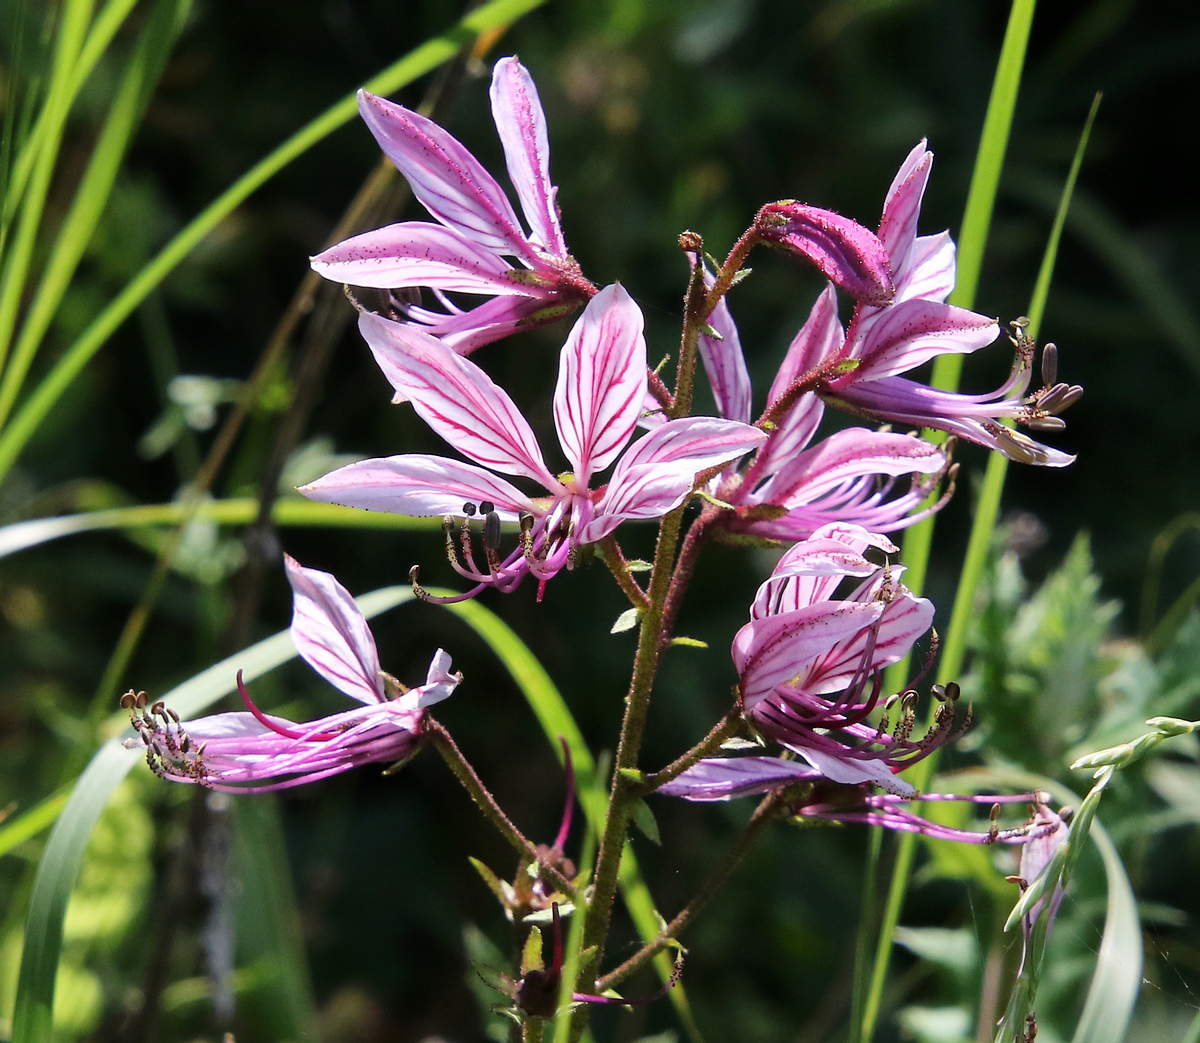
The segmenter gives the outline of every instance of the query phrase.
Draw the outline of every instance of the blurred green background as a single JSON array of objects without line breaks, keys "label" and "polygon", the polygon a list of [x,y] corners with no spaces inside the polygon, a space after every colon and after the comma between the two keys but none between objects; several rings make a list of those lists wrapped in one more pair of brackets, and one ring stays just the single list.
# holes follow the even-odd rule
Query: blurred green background
[{"label": "blurred green background", "polygon": [[[595,0],[551,0],[451,74],[438,117],[495,172],[503,167],[486,100],[493,58],[517,52],[535,77],[546,109],[566,240],[596,285],[621,280],[645,310],[652,360],[675,351],[685,268],[675,238],[690,227],[720,256],[764,202],[790,196],[875,224],[894,168],[922,136],[937,154],[921,230],[957,229],[1008,6],[952,0]],[[1068,223],[1041,336],[1060,345],[1060,377],[1087,389],[1055,443],[1080,457],[1065,473],[1013,468],[1005,496],[1034,585],[1058,566],[1081,531],[1090,534],[1100,590],[1076,591],[1085,619],[1032,674],[1089,651],[1088,693],[1059,714],[972,695],[985,734],[1024,766],[1061,776],[1084,719],[1113,696],[1100,679],[1138,659],[1105,642],[1154,624],[1200,572],[1197,506],[1200,269],[1194,258],[1200,222],[1187,146],[1199,100],[1200,10],[1157,1],[1099,0],[1039,9],[976,309],[1008,320],[1025,312],[1061,185],[1094,93],[1105,94]],[[0,809],[20,810],[52,791],[95,745],[94,694],[111,706],[128,686],[159,693],[242,644],[287,625],[290,593],[275,561],[280,546],[359,592],[402,581],[415,561],[427,583],[452,583],[436,532],[240,529],[195,525],[178,549],[142,640],[108,692],[96,693],[114,646],[169,540],[166,533],[80,535],[0,559]],[[95,357],[0,487],[0,524],[121,504],[170,502],[193,478],[317,252],[379,157],[372,137],[355,121],[299,158],[223,222]],[[464,921],[505,949],[506,924],[465,859],[474,854],[505,876],[510,857],[432,756],[389,779],[364,771],[283,799],[277,886],[291,875],[320,1023],[304,1030],[331,1041],[487,1038],[464,955]],[[300,125],[462,13],[461,2],[195,3],[82,266],[55,319],[44,365],[194,213]],[[204,953],[220,967],[233,930],[212,910],[255,909],[253,880],[231,884],[221,847],[270,827],[137,773],[113,819],[95,894],[128,896],[107,924],[75,926],[75,1035],[102,1040],[215,1038],[230,1024],[243,1040],[293,1038],[268,988],[257,988],[252,952],[215,1002],[237,993],[237,1020],[214,1015]],[[775,831],[764,842],[725,901],[692,933],[685,983],[708,1040],[840,1039],[864,878],[865,830]],[[329,286],[302,317],[211,490],[216,497],[258,496],[271,453],[285,454],[283,491],[326,470],[334,459],[440,448],[390,392],[352,328],[352,311]],[[406,680],[421,676],[433,646],[445,645],[468,680],[440,716],[529,835],[550,841],[563,800],[562,776],[515,688],[457,622],[433,607],[405,606],[377,626],[385,668]],[[539,606],[531,589],[484,599],[525,638],[563,690],[595,750],[613,744],[633,641],[607,632],[623,601],[601,568],[557,578]],[[680,625],[711,648],[674,654],[652,720],[647,765],[666,762],[724,712],[734,679],[727,646],[770,559],[715,547]],[[1145,839],[1129,828],[1141,895],[1163,914],[1165,982],[1148,1002],[1170,1037],[1197,1009],[1196,896],[1180,894],[1198,852],[1185,815]],[[760,395],[820,286],[814,275],[782,256],[764,256],[731,300]],[[680,907],[750,808],[655,806],[665,844],[637,846],[661,909]],[[946,880],[915,890],[904,923],[957,928],[982,981],[1002,900]],[[480,360],[548,432],[558,325],[486,349]],[[137,12],[82,94],[50,196],[51,218],[65,209],[140,18]],[[13,5],[0,26],[7,105],[46,59],[39,5]],[[972,504],[969,477],[940,521],[928,593],[948,609]],[[260,681],[254,694],[264,707],[323,713],[337,701],[295,665]],[[0,893],[12,897],[0,965],[13,967],[35,839],[0,863]],[[953,1004],[956,955],[941,976],[901,960],[892,1004]],[[599,1036],[632,1039],[676,1024],[665,1002],[635,1015],[602,1014]],[[1000,346],[967,363],[964,390],[985,391],[1003,380],[1009,360]],[[1173,523],[1179,529],[1151,604],[1143,603],[1153,540]],[[424,214],[398,191],[363,228]],[[1175,710],[1139,705],[1127,717],[1196,708],[1186,683]],[[158,1030],[137,1013],[146,994],[159,997]],[[982,449],[959,452],[965,476],[982,471]],[[427,96],[428,78],[395,97],[415,107]],[[1070,940],[1085,953],[1098,939],[1086,925]],[[1044,738],[1035,756],[1019,742],[1031,726]],[[629,553],[649,554],[648,532],[631,534]],[[1129,823],[1147,808],[1129,800]]]}]

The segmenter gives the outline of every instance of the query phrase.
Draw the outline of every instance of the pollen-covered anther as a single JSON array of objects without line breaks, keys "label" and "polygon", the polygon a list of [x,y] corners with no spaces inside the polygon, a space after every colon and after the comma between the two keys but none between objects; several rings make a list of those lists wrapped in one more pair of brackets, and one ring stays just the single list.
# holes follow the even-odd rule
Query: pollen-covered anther
[{"label": "pollen-covered anther", "polygon": [[419,578],[419,565],[413,565],[409,571],[409,577],[414,596],[423,601],[431,601],[431,595],[420,585]]}]

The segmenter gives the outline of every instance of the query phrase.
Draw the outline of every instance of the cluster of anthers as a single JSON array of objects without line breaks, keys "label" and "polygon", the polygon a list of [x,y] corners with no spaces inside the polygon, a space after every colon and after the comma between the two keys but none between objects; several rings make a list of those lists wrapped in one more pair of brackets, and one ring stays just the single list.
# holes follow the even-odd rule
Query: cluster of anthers
[{"label": "cluster of anthers", "polygon": [[[1064,430],[1066,425],[1059,415],[1078,400],[1084,392],[1080,385],[1070,385],[1057,381],[1058,357],[1056,344],[1049,342],[1043,346],[1041,354],[1041,388],[1023,400],[1022,407],[1013,417],[1016,422],[1034,431],[1051,432]],[[1014,364],[1007,386],[1021,392],[1028,386],[1037,344],[1027,332],[1029,320],[1022,316],[1010,322],[1012,332],[1008,335],[1015,348]],[[1044,448],[1020,432],[989,421],[985,425],[1001,444],[1002,451],[1017,461],[1036,464],[1045,461]]]},{"label": "cluster of anthers", "polygon": [[[470,501],[463,503],[461,520],[449,514],[442,519],[446,556],[452,569],[470,582],[487,584],[504,593],[514,591],[528,573],[543,583],[563,568],[574,570],[579,556],[579,547],[572,537],[575,530],[574,516],[569,511],[552,513],[539,524],[533,513],[521,512],[518,516],[518,549],[506,559],[501,559],[502,519],[493,502],[484,500],[477,505]],[[472,524],[477,515],[482,521],[481,537],[487,570],[481,570],[475,557]],[[430,593],[419,583],[420,565],[413,565],[409,572],[414,594],[424,601],[446,601]]]},{"label": "cluster of anthers", "polygon": [[[204,744],[194,744],[188,732],[184,729],[180,716],[160,700],[150,704],[146,692],[130,690],[121,697],[120,706],[129,713],[131,723],[145,749],[146,761],[151,770],[159,777],[170,780],[187,779],[204,785],[207,775],[203,760]],[[136,748],[139,739],[130,739],[124,744],[129,748]]]}]

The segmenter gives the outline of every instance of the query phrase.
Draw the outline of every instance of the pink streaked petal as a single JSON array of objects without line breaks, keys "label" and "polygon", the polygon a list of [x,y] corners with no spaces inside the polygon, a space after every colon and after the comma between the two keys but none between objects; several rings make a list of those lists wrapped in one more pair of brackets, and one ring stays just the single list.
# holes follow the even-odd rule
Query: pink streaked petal
[{"label": "pink streaked petal", "polygon": [[761,500],[790,508],[809,502],[849,480],[866,475],[934,474],[946,467],[945,454],[937,447],[913,436],[873,431],[862,428],[851,428],[833,434],[810,449],[791,458],[774,476],[761,493]]},{"label": "pink streaked petal", "polygon": [[548,472],[532,429],[514,403],[479,367],[433,337],[408,324],[397,323],[365,311],[359,317],[359,329],[391,385],[408,400],[429,426],[459,452],[480,464],[503,473],[522,475],[541,482],[549,489],[557,488],[557,482]]},{"label": "pink streaked petal", "polygon": [[890,254],[894,273],[899,282],[907,268],[910,254],[915,238],[922,199],[932,169],[933,153],[926,148],[926,142],[923,138],[910,152],[900,167],[886,195],[878,236]]},{"label": "pink streaked petal", "polygon": [[838,317],[836,292],[832,283],[827,285],[815,302],[806,321],[791,342],[783,363],[772,384],[768,398],[769,403],[777,401],[794,382],[837,354],[844,344],[845,334]]},{"label": "pink streaked petal", "polygon": [[541,515],[542,509],[507,481],[481,468],[447,458],[418,454],[363,460],[335,470],[298,490],[309,499],[365,509],[422,517],[462,514],[464,502],[492,501],[504,520],[513,521],[523,511]]},{"label": "pink streaked petal", "polygon": [[892,773],[886,764],[876,759],[861,759],[850,757],[841,757],[821,751],[791,744],[783,744],[805,760],[823,776],[831,781],[849,784],[872,783],[895,795],[910,797],[917,795],[915,788]]},{"label": "pink streaked petal", "polygon": [[[752,389],[738,330],[727,303],[727,298],[723,296],[707,322],[719,336],[715,338],[703,333],[699,339],[699,353],[712,389],[718,414],[724,418],[749,423],[752,419]],[[704,273],[704,284],[710,287],[716,280],[705,266]]]},{"label": "pink streaked petal", "polygon": [[856,299],[876,303],[884,303],[892,298],[894,289],[888,253],[875,234],[857,222],[829,210],[805,205],[793,200],[786,200],[761,207],[756,223],[763,239],[804,257],[841,289]]},{"label": "pink streaked petal", "polygon": [[406,222],[387,226],[349,238],[310,259],[311,268],[326,279],[356,286],[388,288],[422,286],[466,293],[528,295],[533,288],[526,282],[518,283],[511,278],[512,267],[497,254],[453,230],[426,222]]},{"label": "pink streaked petal", "polygon": [[415,308],[409,310],[409,319],[460,355],[469,355],[478,348],[518,332],[556,321],[575,310],[579,305],[571,301],[547,301],[538,297],[498,296],[467,310],[444,314]]},{"label": "pink streaked petal", "polygon": [[287,577],[293,591],[292,640],[301,656],[313,669],[344,694],[367,704],[382,702],[387,699],[375,642],[366,621],[351,595],[332,575],[315,569],[305,568],[286,554],[284,560]]},{"label": "pink streaked petal", "polygon": [[561,445],[581,486],[587,486],[592,474],[607,468],[620,453],[633,434],[642,411],[647,387],[646,350],[641,311],[620,284],[613,284],[594,295],[572,329],[560,354],[559,374],[554,399],[554,417]]},{"label": "pink streaked petal", "polygon": [[856,383],[902,373],[942,354],[973,352],[993,342],[999,334],[999,324],[992,318],[960,308],[929,301],[910,299],[888,309],[872,327],[861,354],[862,366],[846,381]]},{"label": "pink streaked petal", "polygon": [[810,767],[795,761],[763,756],[703,759],[670,782],[658,788],[656,792],[695,801],[717,801],[764,792],[781,785],[815,779],[820,774]]},{"label": "pink streaked petal", "polygon": [[360,114],[383,150],[409,182],[414,195],[438,221],[474,239],[480,246],[499,254],[514,254],[532,259],[536,256],[526,241],[510,203],[497,183],[468,150],[436,123],[410,110],[361,90],[358,97]]},{"label": "pink streaked petal", "polygon": [[898,299],[919,298],[943,303],[955,286],[956,274],[956,246],[947,231],[939,234],[917,238],[902,283],[898,283],[897,294]]},{"label": "pink streaked petal", "polygon": [[757,429],[737,422],[712,418],[685,418],[661,424],[621,456],[605,493],[597,505],[596,517],[586,528],[586,542],[594,542],[611,532],[623,519],[659,517],[681,504],[693,487],[700,472],[737,458],[761,444],[766,435]]},{"label": "pink streaked petal", "polygon": [[930,601],[905,592],[886,603],[873,634],[867,629],[837,647],[820,665],[806,685],[806,691],[818,696],[843,690],[860,669],[869,641],[874,641],[870,659],[871,669],[880,669],[898,661],[909,653],[916,641],[930,629],[934,616],[934,607]]},{"label": "pink streaked petal", "polygon": [[818,660],[847,638],[870,627],[882,615],[883,606],[850,602],[824,602],[753,620],[740,629],[732,645],[733,660],[740,676],[743,705],[747,711],[777,687],[813,669]]},{"label": "pink streaked petal", "polygon": [[549,145],[544,114],[534,82],[515,56],[499,59],[494,68],[490,93],[493,116],[505,153],[507,168],[533,235],[533,241],[549,254],[558,257],[566,256],[567,250],[560,225],[555,190],[549,176]]}]

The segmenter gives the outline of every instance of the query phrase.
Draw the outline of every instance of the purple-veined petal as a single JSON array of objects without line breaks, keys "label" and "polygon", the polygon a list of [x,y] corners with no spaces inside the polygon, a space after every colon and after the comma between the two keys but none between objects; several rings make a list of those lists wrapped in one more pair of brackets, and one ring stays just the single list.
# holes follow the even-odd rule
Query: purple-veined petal
[{"label": "purple-veined petal", "polygon": [[836,355],[844,345],[845,333],[838,319],[836,292],[832,284],[828,284],[818,297],[807,319],[790,344],[783,363],[772,384],[768,397],[768,403],[776,402],[793,383]]},{"label": "purple-veined petal", "polygon": [[443,313],[417,307],[409,307],[406,317],[460,355],[468,355],[478,348],[518,332],[556,321],[578,308],[578,302],[567,300],[547,300],[534,296],[498,296],[465,310]]},{"label": "purple-veined petal", "polygon": [[390,288],[424,286],[453,291],[482,294],[529,295],[532,288],[526,279],[520,283],[509,276],[514,270],[502,257],[454,230],[426,222],[402,222],[357,235],[333,246],[310,259],[312,269],[327,279],[356,286]]},{"label": "purple-veined petal", "polygon": [[662,424],[632,446],[622,455],[604,494],[597,505],[596,516],[579,537],[584,542],[596,542],[611,532],[622,520],[660,517],[684,501],[700,472],[737,458],[761,444],[766,436],[762,431],[738,422],[713,418],[683,418]]},{"label": "purple-veined petal", "polygon": [[561,352],[558,379],[554,399],[554,417],[561,445],[581,486],[587,486],[592,474],[608,467],[631,438],[642,411],[647,385],[646,354],[642,313],[622,286],[614,283],[593,296],[572,329]]},{"label": "purple-veined petal", "polygon": [[364,703],[383,702],[387,697],[374,639],[366,621],[351,595],[332,575],[315,569],[303,568],[294,558],[284,555],[286,574],[293,591],[292,640],[302,658],[318,673],[343,693]]},{"label": "purple-veined petal", "polygon": [[743,706],[748,711],[777,687],[811,671],[816,663],[841,642],[872,625],[883,612],[883,605],[851,602],[825,602],[753,620],[740,629],[733,642],[732,656],[740,677]]},{"label": "purple-veined petal", "polygon": [[762,206],[755,223],[762,239],[805,257],[836,285],[856,299],[877,303],[889,301],[894,293],[890,261],[886,250],[875,234],[860,224],[831,211],[802,204],[792,199]]},{"label": "purple-veined petal", "polygon": [[452,664],[451,657],[440,647],[435,653],[429,667],[425,684],[412,689],[401,698],[405,700],[412,700],[415,695],[415,706],[420,709],[441,701],[449,697],[463,678],[461,673],[451,671]]},{"label": "purple-veined petal", "polygon": [[534,82],[527,71],[514,56],[499,59],[494,67],[490,93],[493,116],[505,153],[507,168],[532,233],[532,240],[546,252],[558,258],[568,253],[559,222],[555,188],[551,182],[549,172],[549,147],[544,114]]},{"label": "purple-veined petal", "polygon": [[916,298],[942,303],[954,288],[956,279],[956,247],[948,232],[917,238],[910,255],[908,267],[897,284],[897,300]]},{"label": "purple-veined petal", "polygon": [[492,501],[503,520],[514,521],[522,510],[541,515],[542,509],[508,482],[484,469],[447,458],[422,454],[409,454],[386,458],[368,459],[335,470],[298,490],[309,499],[365,509],[422,517],[462,514],[464,502]]},{"label": "purple-veined petal", "polygon": [[359,317],[359,329],[391,385],[408,400],[426,423],[455,449],[481,465],[506,473],[528,476],[554,490],[558,484],[546,468],[534,434],[516,405],[479,367],[434,338],[408,324],[397,323],[365,311]]},{"label": "purple-veined petal", "polygon": [[498,184],[465,147],[436,123],[410,110],[361,90],[358,97],[360,114],[383,150],[409,182],[414,195],[438,221],[474,239],[480,246],[499,254],[513,254],[532,259],[536,256],[526,241],[510,203]]},{"label": "purple-veined petal", "polygon": [[886,195],[878,236],[891,257],[892,269],[898,280],[906,269],[914,241],[923,195],[931,172],[933,153],[926,148],[926,142],[923,138],[910,152],[899,169]]},{"label": "purple-veined petal", "polygon": [[704,759],[659,788],[655,792],[695,801],[716,801],[763,792],[784,784],[812,780],[820,775],[812,768],[796,761],[764,756],[743,756],[737,757]]},{"label": "purple-veined petal", "polygon": [[862,428],[851,428],[834,433],[811,448],[788,459],[764,487],[756,491],[756,500],[790,508],[812,500],[849,480],[866,475],[934,474],[945,468],[945,455],[938,447],[912,436],[874,431]]},{"label": "purple-veined petal", "polygon": [[[698,347],[713,393],[718,414],[724,418],[749,423],[752,419],[752,389],[738,330],[727,303],[727,297],[722,297],[707,321],[720,338],[701,333]],[[704,283],[710,288],[716,280],[705,266]]]},{"label": "purple-veined petal", "polygon": [[832,781],[847,784],[872,783],[895,795],[910,797],[916,794],[915,788],[895,775],[884,763],[876,759],[861,759],[850,757],[840,757],[821,751],[790,743],[784,745],[803,758],[824,777]]},{"label": "purple-veined petal", "polygon": [[847,382],[860,382],[867,379],[873,380],[902,373],[940,355],[948,353],[970,353],[993,342],[999,334],[999,324],[992,318],[957,307],[911,298],[888,309],[872,327],[860,355],[862,364]]},{"label": "purple-veined petal", "polygon": [[870,632],[866,629],[838,645],[806,681],[805,690],[815,696],[842,691],[860,669],[869,644],[871,648],[870,663],[872,669],[880,669],[898,661],[909,653],[917,639],[928,631],[933,622],[934,608],[929,599],[917,598],[905,590],[884,605],[876,626]]}]

